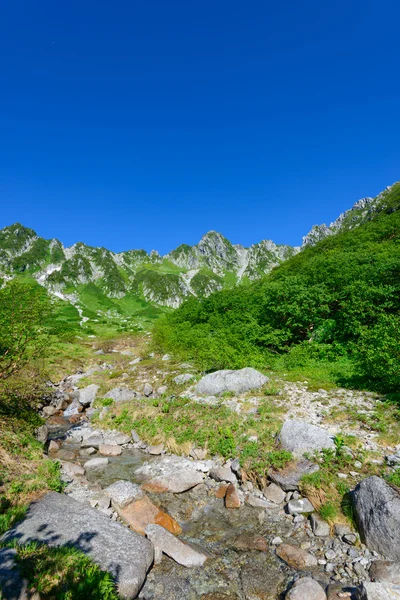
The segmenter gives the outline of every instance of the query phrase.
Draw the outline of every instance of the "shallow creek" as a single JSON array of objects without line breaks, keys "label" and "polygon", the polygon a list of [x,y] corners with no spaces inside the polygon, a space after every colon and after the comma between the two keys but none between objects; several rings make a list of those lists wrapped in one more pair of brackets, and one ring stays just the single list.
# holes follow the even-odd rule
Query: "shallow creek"
[{"label": "shallow creek", "polygon": [[[139,595],[142,600],[276,600],[284,597],[284,591],[297,573],[276,557],[272,539],[278,536],[297,545],[311,543],[303,528],[294,529],[279,507],[267,510],[244,505],[237,509],[225,509],[224,499],[216,499],[212,481],[206,478],[205,482],[184,493],[148,494],[152,501],[178,521],[182,528],[181,539],[204,550],[210,557],[202,567],[189,569],[181,566],[164,555],[161,564],[153,566]],[[147,476],[134,473],[141,466],[162,460],[160,456],[151,456],[139,449],[124,449],[120,456],[110,457],[108,465],[98,469],[88,469],[85,476],[90,485],[95,489],[102,489],[116,481],[122,479],[137,483],[143,483]],[[74,462],[83,464],[89,459],[100,455],[85,456],[79,443],[66,442],[63,438],[53,434],[52,438],[61,442],[61,449],[75,453]],[[75,491],[80,482],[77,478],[73,484]],[[80,500],[85,500],[83,489]],[[68,485],[66,493],[72,492]],[[326,579],[321,571],[321,580]]]}]

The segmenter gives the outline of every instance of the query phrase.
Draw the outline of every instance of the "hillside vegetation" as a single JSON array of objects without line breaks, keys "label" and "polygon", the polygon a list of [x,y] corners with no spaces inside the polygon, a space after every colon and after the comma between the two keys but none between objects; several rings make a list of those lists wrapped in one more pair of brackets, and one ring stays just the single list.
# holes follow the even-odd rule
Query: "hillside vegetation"
[{"label": "hillside vegetation", "polygon": [[400,379],[400,211],[400,184],[395,184],[385,196],[385,208],[357,227],[331,235],[286,261],[264,278],[249,285],[215,293],[208,298],[188,300],[177,310],[156,323],[154,334],[156,344],[164,351],[173,352],[183,357],[195,359],[204,370],[250,366],[280,368],[288,370],[309,366],[311,370],[328,363],[334,378],[352,377],[352,384],[358,378],[358,385],[388,392],[398,392]]}]

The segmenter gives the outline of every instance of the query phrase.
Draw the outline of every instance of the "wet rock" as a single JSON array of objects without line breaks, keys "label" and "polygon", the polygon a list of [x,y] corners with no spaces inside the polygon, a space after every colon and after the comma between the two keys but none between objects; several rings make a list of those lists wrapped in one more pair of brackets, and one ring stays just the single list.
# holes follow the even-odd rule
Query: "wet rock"
[{"label": "wet rock", "polygon": [[183,566],[190,567],[203,566],[208,556],[194,549],[177,538],[165,529],[159,525],[148,525],[145,531],[147,538],[152,542],[154,546],[160,549],[171,558]]},{"label": "wet rock", "polygon": [[96,397],[97,393],[99,389],[99,386],[95,384],[91,384],[80,390],[79,391],[79,400],[80,404],[86,408],[92,405]]},{"label": "wet rock", "polygon": [[203,482],[203,475],[196,471],[189,469],[183,469],[185,470],[169,473],[156,477],[142,485],[142,489],[149,492],[158,493],[170,492],[175,493],[181,493],[190,489]]},{"label": "wet rock", "polygon": [[256,389],[262,387],[269,379],[258,371],[251,368],[245,368],[240,370],[222,370],[211,373],[202,378],[198,384],[196,390],[199,395],[212,396],[219,395],[226,391],[230,391],[235,393],[240,394],[252,389]]},{"label": "wet rock", "polygon": [[282,447],[291,452],[295,457],[300,458],[306,453],[313,453],[326,448],[334,448],[334,443],[333,438],[326,430],[302,421],[294,420],[289,420],[284,423],[280,433],[278,439]]},{"label": "wet rock", "polygon": [[82,440],[81,445],[82,448],[93,447],[97,448],[98,450],[99,446],[100,446],[104,444],[104,439],[102,434],[100,433],[93,432],[88,436],[84,439]]},{"label": "wet rock", "polygon": [[117,387],[104,394],[104,398],[111,398],[116,402],[127,401],[131,400],[137,397],[138,394],[135,391],[128,388]]},{"label": "wet rock", "polygon": [[77,415],[84,409],[77,399],[74,399],[64,411],[63,416],[68,418],[72,416]]},{"label": "wet rock", "polygon": [[263,492],[264,496],[270,501],[276,504],[280,504],[284,502],[285,498],[285,493],[282,489],[281,487],[274,483],[272,483],[267,487],[263,490]]},{"label": "wet rock", "polygon": [[54,458],[55,458],[62,461],[70,461],[74,460],[75,456],[75,452],[73,451],[68,450],[64,449],[60,449],[54,454]]},{"label": "wet rock", "polygon": [[16,561],[17,555],[16,550],[9,548],[0,548],[0,597],[6,600],[27,600],[32,597],[28,590],[28,585],[27,581],[23,579]]},{"label": "wet rock", "polygon": [[103,468],[107,465],[109,461],[108,458],[103,458],[97,457],[99,458],[94,458],[89,460],[84,463],[84,468],[87,469]]},{"label": "wet rock", "polygon": [[182,374],[175,377],[173,380],[176,384],[183,384],[188,382],[195,378],[193,374],[185,373],[187,374]]},{"label": "wet rock", "polygon": [[237,479],[235,475],[229,467],[219,467],[210,470],[209,475],[211,478],[218,482],[223,482],[236,483]]},{"label": "wet rock", "polygon": [[314,508],[310,501],[306,498],[302,498],[297,500],[290,500],[287,505],[287,507],[289,514],[294,515],[309,513],[313,512]]},{"label": "wet rock", "polygon": [[327,589],[327,600],[355,600],[356,589],[352,587],[344,586],[344,587],[340,584],[330,584]]},{"label": "wet rock", "polygon": [[381,478],[374,476],[363,480],[356,486],[353,497],[356,516],[360,532],[365,543],[369,548],[378,552],[385,557],[395,560],[400,560],[400,495],[398,491],[390,486]]},{"label": "wet rock", "polygon": [[238,550],[257,550],[263,552],[267,552],[268,548],[267,542],[265,538],[259,535],[248,532],[244,532],[236,538],[234,542],[233,547]]},{"label": "wet rock", "polygon": [[298,547],[288,544],[284,543],[276,548],[276,554],[285,562],[292,567],[300,570],[314,567],[318,564],[317,560],[313,555]]},{"label": "wet rock", "polygon": [[157,445],[153,445],[148,447],[148,453],[152,455],[161,455],[164,451],[164,446],[163,444],[159,444]]},{"label": "wet rock", "polygon": [[179,524],[169,515],[163,511],[157,506],[146,496],[129,504],[122,508],[116,507],[118,513],[121,519],[137,532],[144,535],[147,526],[151,524],[157,524],[174,534],[179,534],[182,530]]},{"label": "wet rock", "polygon": [[313,532],[315,536],[320,537],[328,537],[330,534],[330,528],[329,524],[325,521],[318,515],[314,513],[310,517],[310,521]]},{"label": "wet rock", "polygon": [[48,454],[57,452],[60,448],[60,444],[57,442],[53,440],[51,440],[48,447]]},{"label": "wet rock", "polygon": [[280,486],[286,492],[299,490],[299,483],[303,476],[313,473],[319,470],[319,466],[305,459],[299,461],[295,464],[291,464],[281,470],[277,471],[274,470],[269,473],[271,480]]},{"label": "wet rock", "polygon": [[357,600],[400,600],[400,587],[392,584],[384,583],[377,583],[363,582],[357,592]]},{"label": "wet rock", "polygon": [[369,571],[369,575],[372,581],[379,582],[384,582],[389,583],[396,584],[400,585],[400,563],[398,562],[377,560],[373,562],[371,566]]},{"label": "wet rock", "polygon": [[295,581],[292,588],[286,595],[285,600],[326,600],[326,595],[323,589],[318,582],[313,579],[309,577],[304,577]]},{"label": "wet rock", "polygon": [[114,445],[104,444],[99,446],[99,453],[103,455],[104,456],[118,456],[122,454],[122,449],[119,445]]},{"label": "wet rock", "polygon": [[280,597],[280,593],[282,590],[285,577],[276,562],[267,559],[267,564],[246,564],[241,570],[240,576],[245,600],[275,600]]},{"label": "wet rock", "polygon": [[144,494],[139,485],[133,483],[129,481],[119,480],[104,489],[104,493],[111,499],[113,505],[123,508],[135,500],[142,498]]},{"label": "wet rock", "polygon": [[44,444],[47,441],[49,430],[46,424],[44,424],[40,426],[35,430],[35,438],[40,442]]},{"label": "wet rock", "polygon": [[226,508],[233,509],[235,509],[240,508],[241,504],[240,499],[238,492],[238,491],[233,483],[230,483],[226,491],[225,498],[225,504]]},{"label": "wet rock", "polygon": [[117,580],[120,595],[126,599],[135,599],[153,561],[153,548],[146,539],[104,516],[97,510],[76,501],[64,494],[52,492],[30,505],[26,517],[5,534],[2,539],[9,542],[15,539],[22,544],[34,541],[45,543],[51,546],[74,546],[85,553],[104,570],[109,571]]}]

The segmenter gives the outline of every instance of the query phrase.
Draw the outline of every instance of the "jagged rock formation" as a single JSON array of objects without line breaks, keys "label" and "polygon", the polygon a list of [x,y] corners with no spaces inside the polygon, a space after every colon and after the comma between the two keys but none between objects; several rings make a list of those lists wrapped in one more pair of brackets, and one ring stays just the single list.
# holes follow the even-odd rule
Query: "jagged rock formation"
[{"label": "jagged rock formation", "polygon": [[400,186],[400,181],[390,186],[389,186],[375,198],[367,197],[359,200],[354,204],[352,208],[339,215],[337,219],[328,226],[325,224],[313,226],[309,233],[303,237],[302,247],[313,246],[320,241],[328,236],[333,235],[341,231],[345,231],[350,230],[372,219],[380,212],[392,212],[398,209],[398,203],[393,202],[393,194]]},{"label": "jagged rock formation", "polygon": [[[255,280],[270,272],[273,268],[299,252],[300,248],[276,244],[270,240],[265,240],[246,248],[240,245],[234,245],[220,233],[213,231],[206,233],[197,245],[191,246],[183,244],[163,257],[157,251],[133,250],[115,253],[104,248],[95,248],[79,242],[70,247],[65,247],[56,239],[46,240],[40,237],[32,230],[17,223],[0,231],[0,283],[22,273],[33,277],[53,294],[76,306],[83,324],[89,317],[83,313],[86,306],[83,291],[93,299],[92,306],[96,305],[97,317],[106,318],[116,307],[108,300],[128,298],[135,302],[146,302],[154,305],[176,308],[186,299],[192,296],[207,296],[214,292],[246,280]],[[349,210],[339,216],[329,227],[325,225],[315,226],[303,239],[303,248],[343,230],[349,230],[374,217],[382,211],[390,212],[398,209],[400,182],[387,188],[374,199],[366,198],[360,200]]]}]

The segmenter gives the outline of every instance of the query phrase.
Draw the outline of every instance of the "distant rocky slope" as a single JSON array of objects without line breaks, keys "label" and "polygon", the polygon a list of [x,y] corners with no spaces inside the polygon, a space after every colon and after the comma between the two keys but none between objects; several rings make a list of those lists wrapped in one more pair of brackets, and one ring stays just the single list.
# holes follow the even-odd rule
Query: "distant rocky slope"
[{"label": "distant rocky slope", "polygon": [[[80,310],[85,307],[82,290],[90,286],[91,297],[96,296],[101,305],[100,298],[117,299],[128,298],[130,302],[143,300],[154,305],[176,308],[189,296],[208,296],[214,291],[233,286],[240,282],[257,279],[268,273],[275,267],[299,252],[300,248],[277,244],[267,239],[248,248],[234,244],[214,230],[206,233],[197,245],[191,246],[183,244],[163,257],[157,251],[131,250],[119,253],[115,253],[104,248],[95,248],[79,242],[70,247],[65,247],[56,239],[46,240],[38,236],[33,230],[16,223],[0,231],[0,278],[4,280],[20,275],[33,277],[53,294],[72,303]],[[387,188],[374,199],[366,198],[360,200],[349,210],[342,214],[329,227],[325,225],[315,226],[303,239],[303,248],[345,229],[351,229],[372,218],[381,211],[397,210],[399,202],[397,198],[400,187],[400,182]]]}]

